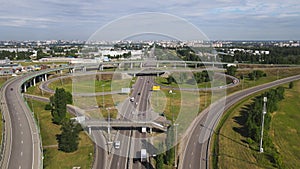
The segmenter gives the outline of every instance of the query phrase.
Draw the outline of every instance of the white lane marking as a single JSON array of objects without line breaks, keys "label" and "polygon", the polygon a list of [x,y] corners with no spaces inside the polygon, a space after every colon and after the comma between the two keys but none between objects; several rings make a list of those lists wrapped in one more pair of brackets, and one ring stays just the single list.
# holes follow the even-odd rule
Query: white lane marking
[{"label": "white lane marking", "polygon": [[21,166],[19,166],[19,169],[21,169]]},{"label": "white lane marking", "polygon": [[21,131],[21,135],[23,135],[23,131]]},{"label": "white lane marking", "polygon": [[118,167],[120,165],[119,161],[118,163]]},{"label": "white lane marking", "polygon": [[23,144],[23,140],[22,139],[21,144]]},{"label": "white lane marking", "polygon": [[191,168],[191,164],[189,164],[189,168]]},{"label": "white lane marking", "polygon": [[20,120],[20,118],[18,117],[19,122]]},{"label": "white lane marking", "polygon": [[22,151],[20,155],[23,156],[23,152]]},{"label": "white lane marking", "polygon": [[192,156],[194,154],[192,151]]},{"label": "white lane marking", "polygon": [[21,128],[22,126],[21,122],[20,124],[19,124]]}]

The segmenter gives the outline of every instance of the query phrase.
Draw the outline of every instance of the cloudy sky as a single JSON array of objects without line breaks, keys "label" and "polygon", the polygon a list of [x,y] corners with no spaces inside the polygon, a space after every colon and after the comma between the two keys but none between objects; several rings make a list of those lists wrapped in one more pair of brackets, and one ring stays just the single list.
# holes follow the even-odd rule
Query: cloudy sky
[{"label": "cloudy sky", "polygon": [[219,40],[300,40],[300,0],[201,0],[121,0],[117,1],[113,0],[28,0],[13,0],[9,1],[5,0],[0,0],[0,40],[39,40],[50,39],[86,40],[95,32],[100,28],[119,18],[136,13],[151,12],[158,12],[171,14],[182,18],[194,25],[207,35],[208,39]]}]

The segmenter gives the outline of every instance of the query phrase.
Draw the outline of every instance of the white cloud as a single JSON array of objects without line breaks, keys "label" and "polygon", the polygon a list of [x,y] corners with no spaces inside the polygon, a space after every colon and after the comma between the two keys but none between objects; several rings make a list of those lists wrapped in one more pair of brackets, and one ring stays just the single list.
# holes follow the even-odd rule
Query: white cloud
[{"label": "white cloud", "polygon": [[[287,27],[289,24],[293,26],[298,24],[300,26],[299,20],[300,14],[300,4],[298,0],[289,0],[285,1],[279,0],[266,1],[256,0],[185,0],[173,0],[163,1],[159,0],[149,1],[121,0],[123,1],[97,0],[69,0],[65,1],[59,0],[16,0],[12,1],[2,1],[0,9],[0,26],[32,28],[32,32],[37,28],[42,28],[50,32],[50,28],[60,29],[68,34],[69,32],[67,29],[72,25],[80,27],[83,29],[95,30],[110,21],[126,15],[138,12],[161,12],[173,14],[184,18],[196,25],[201,26],[200,28],[210,27],[214,25],[219,25],[228,26],[245,24],[239,29],[249,29],[254,25],[261,26],[262,30],[270,25],[277,24],[278,29],[283,29],[277,23],[279,18],[281,23],[285,23],[283,27]],[[216,33],[222,35],[222,30],[215,29]],[[291,35],[294,32],[290,31]]]}]

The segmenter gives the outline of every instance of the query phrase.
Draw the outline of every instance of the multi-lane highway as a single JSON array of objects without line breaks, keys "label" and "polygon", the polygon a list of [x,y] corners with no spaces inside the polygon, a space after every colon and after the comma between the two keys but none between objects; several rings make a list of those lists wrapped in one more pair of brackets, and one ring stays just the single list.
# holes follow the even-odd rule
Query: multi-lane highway
[{"label": "multi-lane highway", "polygon": [[[183,156],[180,161],[180,165],[179,168],[186,169],[204,169],[209,168],[210,150],[211,137],[222,115],[228,108],[242,99],[250,95],[260,91],[280,85],[286,83],[300,79],[300,75],[295,76],[282,79],[269,83],[251,88],[235,93],[224,98],[212,104],[209,108],[205,109],[195,121],[191,127],[191,131],[186,144],[185,145]],[[223,102],[226,104],[219,104]]]},{"label": "multi-lane highway", "polygon": [[42,163],[41,158],[41,145],[40,138],[37,126],[36,126],[31,112],[25,103],[21,95],[20,91],[20,87],[22,83],[23,78],[19,78],[11,81],[4,86],[3,91],[3,101],[6,106],[8,114],[4,115],[5,119],[6,133],[7,134],[5,146],[4,157],[1,169],[2,168],[23,169],[40,168]]},{"label": "multi-lane highway", "polygon": [[[128,131],[120,130],[117,135],[115,141],[117,140],[121,142],[121,146],[120,149],[115,149],[110,168],[114,169],[121,168],[130,168],[139,169],[146,167],[139,160],[139,153],[141,149],[146,147],[142,147],[143,143],[143,140],[146,140],[146,133],[141,134],[141,129],[135,129]],[[131,96],[135,99],[132,101],[128,100],[124,105],[122,118],[125,120],[135,121],[141,121],[146,120],[149,100],[150,90],[152,86],[152,77],[138,77],[133,87],[133,90]]]}]

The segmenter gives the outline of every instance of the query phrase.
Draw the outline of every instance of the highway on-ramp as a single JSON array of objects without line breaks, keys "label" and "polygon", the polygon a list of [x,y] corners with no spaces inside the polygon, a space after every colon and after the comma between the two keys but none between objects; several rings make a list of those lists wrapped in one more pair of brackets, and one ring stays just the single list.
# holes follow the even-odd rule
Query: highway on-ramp
[{"label": "highway on-ramp", "polygon": [[[208,108],[203,111],[194,122],[191,127],[191,131],[185,146],[183,153],[183,157],[181,158],[179,168],[186,169],[204,169],[209,168],[210,151],[210,147],[211,137],[218,123],[224,112],[234,104],[246,97],[250,95],[266,89],[270,88],[300,79],[300,75],[297,75],[272,82],[244,90],[230,95],[225,98],[223,98],[218,101],[214,103]],[[226,104],[219,104],[222,102]]]}]

